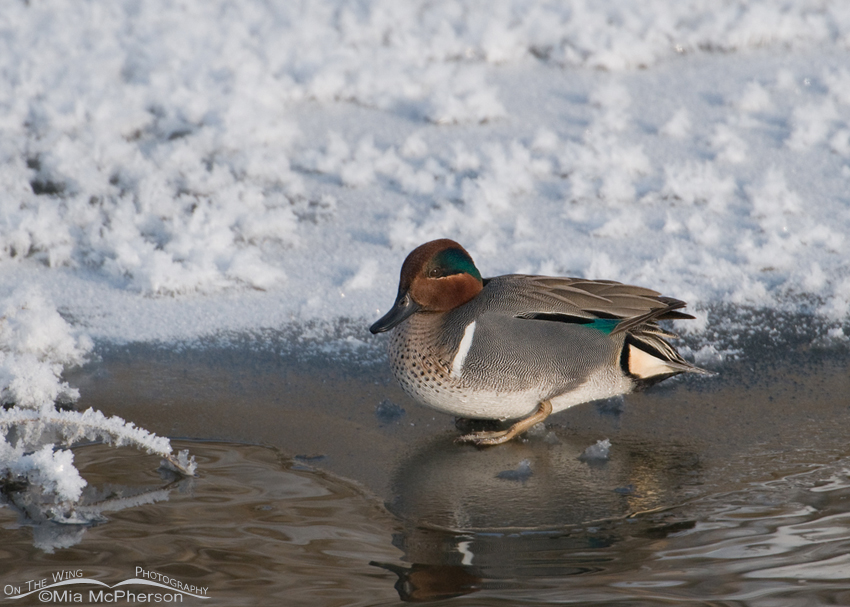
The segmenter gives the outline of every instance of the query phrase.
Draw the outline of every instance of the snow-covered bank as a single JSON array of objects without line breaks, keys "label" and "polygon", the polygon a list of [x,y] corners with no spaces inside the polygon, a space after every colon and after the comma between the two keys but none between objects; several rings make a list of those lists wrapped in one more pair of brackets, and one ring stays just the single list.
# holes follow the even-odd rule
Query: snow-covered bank
[{"label": "snow-covered bank", "polygon": [[410,248],[432,237],[451,236],[468,247],[485,276],[513,271],[576,275],[639,283],[689,301],[696,310],[729,310],[727,304],[811,315],[831,339],[846,340],[850,294],[850,95],[850,11],[843,2],[639,2],[623,6],[614,2],[241,2],[127,2],[8,2],[0,21],[0,296],[32,284],[52,300],[66,318],[96,339],[111,341],[190,339],[209,334],[317,323],[319,333],[343,319],[372,319],[391,304],[400,263]]}]

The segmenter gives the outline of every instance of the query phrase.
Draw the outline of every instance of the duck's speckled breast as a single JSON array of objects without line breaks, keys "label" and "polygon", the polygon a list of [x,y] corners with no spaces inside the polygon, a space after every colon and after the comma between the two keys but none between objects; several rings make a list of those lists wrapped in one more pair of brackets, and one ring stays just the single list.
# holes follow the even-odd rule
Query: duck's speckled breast
[{"label": "duck's speckled breast", "polygon": [[391,370],[405,392],[421,403],[452,414],[463,415],[464,403],[468,400],[472,387],[460,377],[453,375],[452,366],[460,340],[449,340],[443,331],[445,314],[416,314],[399,325],[391,334],[388,348]]}]

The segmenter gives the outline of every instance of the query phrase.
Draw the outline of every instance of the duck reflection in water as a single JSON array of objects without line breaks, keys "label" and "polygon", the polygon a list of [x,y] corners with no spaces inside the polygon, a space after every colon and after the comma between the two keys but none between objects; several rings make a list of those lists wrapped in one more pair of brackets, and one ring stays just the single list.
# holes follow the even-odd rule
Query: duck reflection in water
[{"label": "duck reflection in water", "polygon": [[604,571],[616,557],[619,542],[640,535],[656,538],[671,530],[681,530],[694,524],[671,509],[699,492],[700,465],[695,454],[683,445],[616,441],[607,462],[591,464],[579,458],[592,439],[551,433],[521,442],[513,442],[496,451],[452,448],[452,436],[442,436],[406,459],[393,473],[392,490],[395,499],[387,506],[402,522],[403,530],[393,539],[409,565],[371,563],[397,574],[398,595],[405,601],[428,601],[474,593],[488,588],[520,586],[523,579],[573,576]]}]

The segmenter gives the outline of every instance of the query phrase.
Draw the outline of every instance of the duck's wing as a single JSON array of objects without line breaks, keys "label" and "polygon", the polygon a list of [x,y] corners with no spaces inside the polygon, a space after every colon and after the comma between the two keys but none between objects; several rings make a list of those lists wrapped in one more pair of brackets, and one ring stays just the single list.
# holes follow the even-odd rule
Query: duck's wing
[{"label": "duck's wing", "polygon": [[659,320],[694,319],[692,315],[679,311],[687,305],[681,300],[663,296],[653,290],[612,281],[523,275],[508,275],[491,279],[484,283],[495,282],[493,292],[499,294],[494,299],[501,300],[497,305],[501,312],[519,319],[539,320],[586,325],[613,336],[622,333],[626,335],[626,341],[668,364],[672,368],[680,371],[702,371],[683,359],[665,339],[678,337],[657,325]]},{"label": "duck's wing", "polygon": [[490,285],[496,293],[500,293],[517,317],[578,322],[602,319],[618,321],[613,332],[627,331],[641,325],[667,319],[693,319],[694,317],[679,310],[687,305],[683,301],[663,296],[653,290],[612,281],[525,275],[508,275],[486,280],[485,284]]}]

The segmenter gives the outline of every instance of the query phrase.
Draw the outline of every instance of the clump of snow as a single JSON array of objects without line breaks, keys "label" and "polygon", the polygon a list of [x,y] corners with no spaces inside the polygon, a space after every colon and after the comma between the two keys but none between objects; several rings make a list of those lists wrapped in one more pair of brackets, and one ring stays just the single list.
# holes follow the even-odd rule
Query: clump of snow
[{"label": "clump of snow", "polygon": [[442,125],[469,122],[484,122],[506,117],[506,110],[498,99],[496,90],[488,85],[483,71],[460,67],[461,72],[452,66],[428,71],[424,74],[424,81],[429,84],[433,91],[426,98],[423,113],[429,121]]},{"label": "clump of snow", "polygon": [[547,432],[548,432],[544,423],[539,421],[526,431],[526,436],[538,438],[546,436]]},{"label": "clump of snow", "polygon": [[60,379],[65,367],[81,364],[92,347],[92,342],[86,335],[72,328],[58,313],[37,288],[28,286],[18,288],[9,296],[0,301],[0,395],[3,405],[14,405],[30,409],[52,408],[55,402],[74,402],[79,396],[79,392]]},{"label": "clump of snow", "polygon": [[3,407],[0,411],[0,471],[5,497],[27,512],[27,516],[66,523],[87,523],[92,519],[80,518],[74,507],[79,501],[86,483],[74,466],[73,452],[56,445],[69,446],[79,442],[101,440],[117,446],[132,445],[165,458],[173,468],[187,475],[193,475],[197,465],[186,451],[174,455],[169,441],[116,417],[109,418],[91,408],[83,412],[56,409],[57,404],[68,406],[79,398],[79,393],[60,378],[66,367],[83,363],[92,346],[91,339],[70,326],[43,295],[34,287],[21,287],[0,302],[0,393]]},{"label": "clump of snow", "polygon": [[518,465],[516,469],[502,471],[496,474],[496,478],[524,483],[530,479],[533,474],[530,461],[529,459],[523,459]]},{"label": "clump of snow", "polygon": [[847,341],[850,337],[844,331],[842,327],[835,327],[828,330],[828,338],[836,340],[842,340]]},{"label": "clump of snow", "polygon": [[32,454],[20,455],[16,452],[10,453],[11,447],[4,441],[0,446],[4,452],[0,459],[0,468],[19,478],[25,478],[34,485],[40,486],[47,494],[54,494],[62,501],[77,501],[87,483],[73,465],[74,456],[70,450],[60,450],[54,451],[53,444],[47,444]]},{"label": "clump of snow", "polygon": [[706,344],[699,349],[691,352],[694,362],[699,366],[710,367],[722,363],[727,356],[735,353],[731,351],[725,352],[718,351],[718,348],[710,344]]},{"label": "clump of snow", "polygon": [[683,334],[694,333],[698,334],[704,332],[707,328],[709,324],[709,314],[708,310],[690,310],[689,314],[695,318],[691,319],[683,320],[673,322],[676,331]]},{"label": "clump of snow", "polygon": [[385,399],[378,404],[375,409],[375,417],[383,424],[387,424],[395,422],[402,418],[406,412],[401,406],[389,400]]},{"label": "clump of snow", "polygon": [[850,306],[850,278],[844,278],[840,280],[833,281],[835,295],[819,308],[819,312],[828,318],[835,321],[846,320]]},{"label": "clump of snow", "polygon": [[599,440],[593,445],[587,447],[579,457],[580,460],[586,462],[602,462],[610,460],[610,452],[611,442],[608,438]]}]

